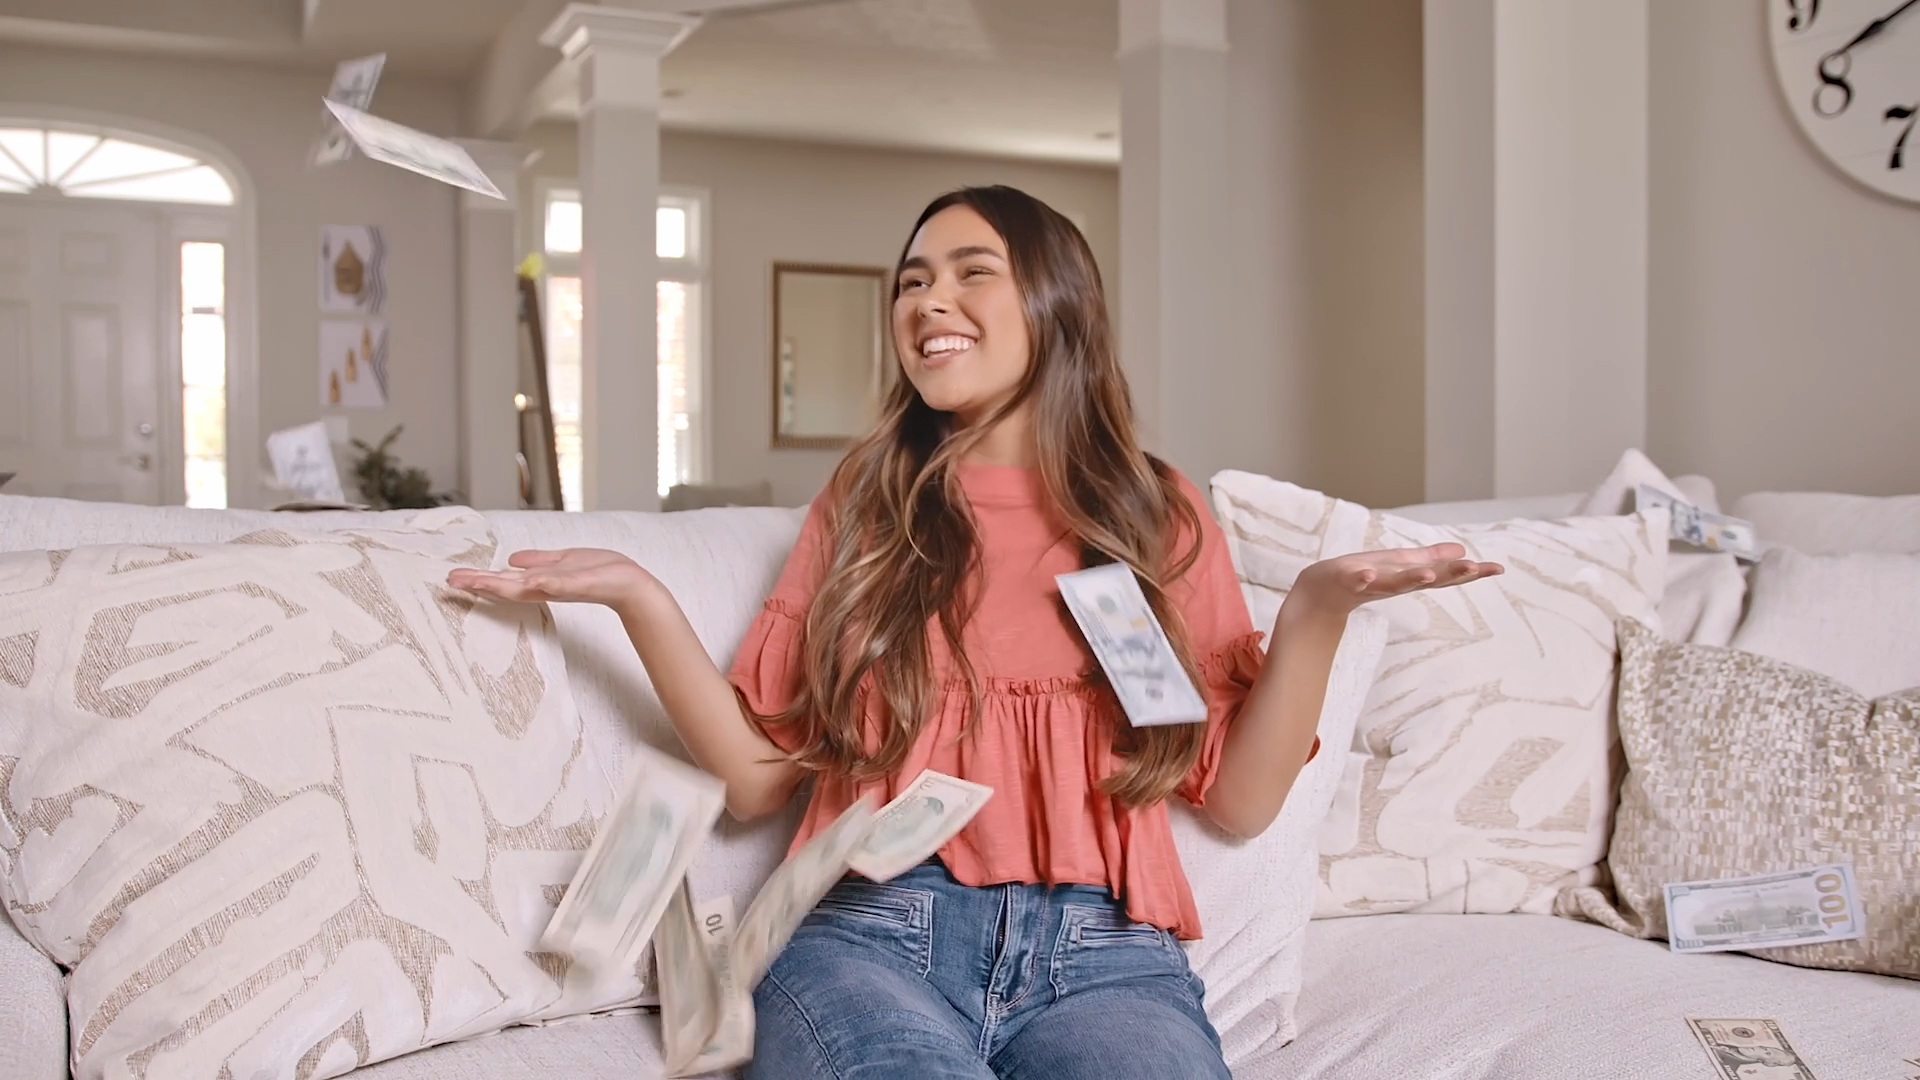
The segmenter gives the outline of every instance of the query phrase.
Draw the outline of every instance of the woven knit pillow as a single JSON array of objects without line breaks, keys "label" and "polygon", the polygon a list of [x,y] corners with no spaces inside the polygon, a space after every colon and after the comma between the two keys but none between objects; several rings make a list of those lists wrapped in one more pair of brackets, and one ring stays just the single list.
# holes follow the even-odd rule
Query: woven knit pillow
[{"label": "woven knit pillow", "polygon": [[1832,679],[1778,661],[1731,649],[1669,643],[1644,626],[1624,620],[1618,630],[1623,649],[1618,698],[1621,737],[1629,763],[1607,860],[1617,896],[1589,887],[1562,894],[1560,913],[1584,917],[1637,938],[1666,938],[1663,884],[1777,873],[1836,863],[1851,863],[1867,923],[1863,940],[1759,950],[1754,954],[1790,964],[1920,978],[1920,741],[1920,687],[1871,701]]}]

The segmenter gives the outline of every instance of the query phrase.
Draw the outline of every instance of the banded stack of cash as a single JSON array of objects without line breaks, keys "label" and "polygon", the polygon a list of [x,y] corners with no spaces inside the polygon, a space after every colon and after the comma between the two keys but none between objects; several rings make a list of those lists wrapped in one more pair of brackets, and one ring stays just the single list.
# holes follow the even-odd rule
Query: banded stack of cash
[{"label": "banded stack of cash", "polygon": [[1647,484],[1636,487],[1636,511],[1665,507],[1670,513],[1669,538],[1693,546],[1716,552],[1728,553],[1745,562],[1759,561],[1760,550],[1754,526],[1746,520],[1711,513]]},{"label": "banded stack of cash", "polygon": [[859,801],[783,863],[771,876],[736,923],[729,898],[695,901],[685,875],[695,852],[713,828],[724,801],[724,788],[716,778],[643,746],[637,756],[634,777],[621,803],[599,830],[542,938],[542,948],[566,954],[593,971],[630,966],[649,939],[653,942],[668,1076],[697,1076],[739,1065],[751,1057],[755,1021],[750,994],[808,913],[850,869],[874,881],[886,881],[928,859],[972,819],[991,797],[992,789],[927,769],[877,814],[868,800]]}]

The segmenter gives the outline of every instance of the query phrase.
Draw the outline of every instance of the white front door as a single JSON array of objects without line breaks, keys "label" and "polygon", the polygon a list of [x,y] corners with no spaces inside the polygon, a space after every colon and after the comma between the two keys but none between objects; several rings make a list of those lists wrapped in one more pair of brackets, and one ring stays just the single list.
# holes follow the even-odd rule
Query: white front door
[{"label": "white front door", "polygon": [[158,220],[151,210],[112,204],[64,206],[37,200],[10,202],[0,195],[0,472],[18,474],[0,493],[148,504],[160,503],[162,400],[160,330]]}]

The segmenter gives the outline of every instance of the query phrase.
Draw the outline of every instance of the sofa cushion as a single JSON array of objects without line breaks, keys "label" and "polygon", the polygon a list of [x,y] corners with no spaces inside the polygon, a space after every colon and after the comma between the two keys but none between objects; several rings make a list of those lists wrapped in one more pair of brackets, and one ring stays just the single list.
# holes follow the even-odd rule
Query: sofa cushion
[{"label": "sofa cushion", "polygon": [[[1659,606],[1661,632],[1671,640],[1716,645],[1727,645],[1739,625],[1746,594],[1746,578],[1733,554],[1704,551],[1675,540],[1670,543],[1666,580]],[[1699,475],[1671,479],[1638,449],[1626,450],[1610,475],[1588,495],[1577,512],[1584,517],[1628,513],[1637,508],[1637,489],[1644,485],[1712,513],[1720,511],[1713,482]]]},{"label": "sofa cushion", "polygon": [[366,528],[332,535],[261,531],[225,545],[107,545],[0,555],[0,896],[24,935],[73,973],[67,992],[73,1058],[81,1075],[300,1072],[331,1077],[361,1063],[524,1020],[614,1006],[640,993],[634,973],[598,980],[535,945],[616,787],[587,745],[546,608],[473,602],[444,587],[451,568],[491,564],[495,541],[477,514],[459,509],[420,513],[403,529]]},{"label": "sofa cushion", "polygon": [[1562,896],[1563,908],[1635,937],[1667,938],[1664,884],[1790,872],[1830,864],[1851,864],[1866,923],[1862,939],[1767,949],[1762,955],[1782,963],[1920,977],[1920,818],[1920,689],[1871,702],[1825,676],[1737,650],[1665,643],[1647,628],[1627,623],[1621,626],[1622,655],[1618,702],[1621,737],[1629,761],[1607,861],[1614,895],[1595,889],[1575,889]]},{"label": "sofa cushion", "polygon": [[1871,552],[1807,555],[1786,547],[1769,550],[1751,574],[1751,598],[1745,619],[1731,643],[1733,647],[1804,667],[1840,681],[1866,697],[1873,697],[1920,686],[1920,555]]},{"label": "sofa cushion", "polygon": [[1283,1044],[1295,1036],[1294,1005],[1299,991],[1307,925],[1312,913],[1319,875],[1318,830],[1343,776],[1345,755],[1336,750],[1348,745],[1385,650],[1388,624],[1378,612],[1363,609],[1353,615],[1337,651],[1317,731],[1324,749],[1300,772],[1277,820],[1259,837],[1241,841],[1222,836],[1201,813],[1180,802],[1170,807],[1175,840],[1203,922],[1206,937],[1186,944],[1191,963],[1206,985],[1206,1010],[1221,1037],[1225,1059],[1231,1067]]},{"label": "sofa cushion", "polygon": [[1809,555],[1860,551],[1907,553],[1920,552],[1920,494],[1879,497],[1827,492],[1753,492],[1736,500],[1733,515],[1750,520],[1762,544],[1786,546]]},{"label": "sofa cushion", "polygon": [[1558,889],[1592,880],[1604,849],[1613,789],[1611,703],[1615,660],[1614,621],[1623,613],[1654,621],[1666,560],[1666,515],[1514,522],[1445,528],[1421,525],[1265,477],[1225,471],[1213,480],[1215,504],[1257,625],[1269,625],[1299,572],[1318,559],[1356,551],[1458,541],[1476,558],[1503,562],[1507,574],[1458,588],[1394,598],[1371,606],[1389,619],[1389,641],[1380,676],[1356,730],[1345,775],[1321,834],[1322,884],[1317,917],[1415,910],[1460,912],[1549,911]]},{"label": "sofa cushion", "polygon": [[[429,1048],[353,1071],[352,1080],[608,1080],[663,1080],[665,1074],[658,1014],[623,1010],[611,1014],[570,1018],[529,1026],[518,1026],[484,1036]],[[737,1078],[739,1070],[730,1070],[718,1076]]]},{"label": "sofa cushion", "polygon": [[1396,915],[1368,920],[1317,920],[1309,929],[1305,982],[1299,1006],[1300,1035],[1290,1046],[1235,1071],[1236,1080],[1293,1080],[1304,1077],[1422,1080],[1590,1080],[1596,1077],[1705,1078],[1717,1075],[1686,1018],[1774,1018],[1820,1080],[1904,1076],[1900,1059],[1920,1054],[1920,984],[1881,976],[1800,969],[1741,955],[1673,955],[1662,945],[1628,938],[1599,927],[1552,917],[1521,915],[1456,916]]},{"label": "sofa cushion", "polygon": [[0,911],[0,1076],[13,1080],[67,1080],[67,1033],[64,978],[55,964],[21,936],[6,913]]}]

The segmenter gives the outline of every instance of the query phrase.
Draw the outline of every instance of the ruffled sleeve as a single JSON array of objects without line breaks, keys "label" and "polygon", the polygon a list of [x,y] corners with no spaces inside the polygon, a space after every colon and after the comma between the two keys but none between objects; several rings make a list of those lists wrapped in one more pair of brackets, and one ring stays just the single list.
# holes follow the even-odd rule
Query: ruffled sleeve
[{"label": "ruffled sleeve", "polygon": [[[1261,646],[1264,634],[1253,627],[1222,530],[1213,518],[1200,491],[1183,476],[1180,485],[1195,508],[1200,522],[1199,555],[1188,573],[1170,587],[1170,596],[1180,610],[1201,677],[1201,689],[1208,706],[1205,737],[1199,759],[1175,792],[1196,807],[1202,806],[1218,772],[1225,739],[1259,674],[1265,659]],[[1317,754],[1320,744],[1317,736],[1308,755],[1309,762]]]},{"label": "ruffled sleeve", "polygon": [[803,627],[808,607],[824,576],[828,553],[824,540],[824,514],[819,499],[810,509],[794,547],[773,590],[740,643],[728,676],[750,717],[768,738],[785,753],[798,751],[798,729],[792,724],[769,725],[761,721],[785,711],[795,698],[801,676]]}]

